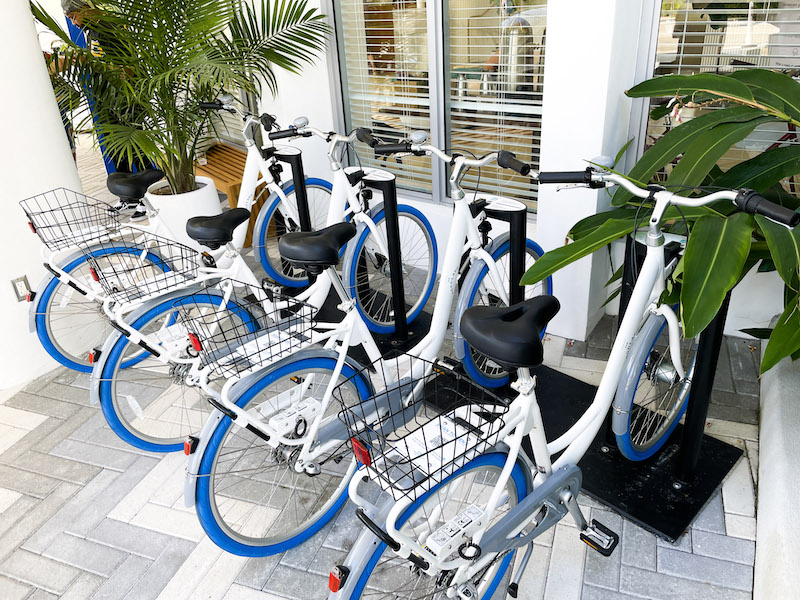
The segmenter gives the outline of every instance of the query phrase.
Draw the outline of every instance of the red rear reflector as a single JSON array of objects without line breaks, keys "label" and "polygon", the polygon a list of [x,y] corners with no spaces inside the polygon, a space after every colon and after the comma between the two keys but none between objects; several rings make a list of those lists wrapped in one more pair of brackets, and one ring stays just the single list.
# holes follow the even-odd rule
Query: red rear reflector
[{"label": "red rear reflector", "polygon": [[90,267],[90,273],[95,282],[99,282],[99,277],[96,271],[93,267]]},{"label": "red rear reflector", "polygon": [[349,573],[349,568],[342,566],[337,566],[329,573],[329,588],[331,592],[338,592],[345,582]]},{"label": "red rear reflector", "polygon": [[29,221],[28,224],[30,229],[34,234],[36,233],[36,229],[32,222]]},{"label": "red rear reflector", "polygon": [[32,302],[34,298],[35,294],[34,292],[30,292],[26,293],[26,301],[28,302]]},{"label": "red rear reflector", "polygon": [[95,360],[95,354],[93,351],[89,353],[88,357],[88,361],[90,364],[94,364]]},{"label": "red rear reflector", "polygon": [[371,466],[371,459],[367,445],[360,440],[352,436],[351,441],[352,447],[357,460],[366,466]]},{"label": "red rear reflector", "polygon": [[189,333],[188,336],[190,340],[191,344],[195,351],[201,352],[202,348],[200,341],[197,335],[193,333]]},{"label": "red rear reflector", "polygon": [[189,440],[185,440],[184,443],[184,454],[188,456],[189,455],[191,454],[191,443]]}]

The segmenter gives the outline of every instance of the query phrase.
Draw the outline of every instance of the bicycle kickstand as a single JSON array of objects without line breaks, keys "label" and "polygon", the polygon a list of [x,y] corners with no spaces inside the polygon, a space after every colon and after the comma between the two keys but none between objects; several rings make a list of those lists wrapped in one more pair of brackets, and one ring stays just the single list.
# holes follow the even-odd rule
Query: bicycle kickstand
[{"label": "bicycle kickstand", "polygon": [[588,524],[577,502],[577,498],[566,488],[560,493],[560,499],[567,507],[576,524],[580,531],[580,539],[590,547],[606,557],[610,556],[616,547],[619,541],[619,535],[595,519],[593,519],[591,525]]}]

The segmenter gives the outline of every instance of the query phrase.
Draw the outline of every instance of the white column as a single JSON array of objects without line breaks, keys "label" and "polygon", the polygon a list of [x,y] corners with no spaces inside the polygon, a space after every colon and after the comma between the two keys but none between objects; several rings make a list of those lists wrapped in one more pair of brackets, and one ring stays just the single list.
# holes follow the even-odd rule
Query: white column
[{"label": "white column", "polygon": [[[641,53],[650,51],[645,39],[651,34],[657,0],[560,0],[548,3],[541,153],[540,167],[542,171],[584,170],[588,165],[585,161],[600,155],[614,156],[627,140],[632,106],[624,91],[647,76],[641,74]],[[607,296],[604,285],[610,275],[607,251],[603,250],[558,272],[554,277],[554,291],[562,306],[560,313],[548,326],[548,331],[556,335],[584,340],[604,312],[601,307]],[[541,185],[539,189],[537,239],[546,251],[564,245],[567,232],[580,219],[607,209],[611,200],[607,192],[584,189],[557,192],[557,185]]]},{"label": "white column", "polygon": [[4,0],[2,17],[0,21],[0,37],[3,41],[3,51],[0,55],[0,79],[3,83],[5,103],[0,120],[3,142],[0,146],[0,171],[2,175],[3,189],[0,198],[0,242],[2,250],[0,267],[0,389],[7,389],[30,380],[58,366],[43,350],[36,336],[28,330],[28,303],[17,303],[10,280],[25,274],[34,289],[45,273],[39,251],[41,246],[39,239],[30,232],[23,211],[17,204],[20,200],[60,186],[81,192],[81,186],[50,83],[27,0]]}]

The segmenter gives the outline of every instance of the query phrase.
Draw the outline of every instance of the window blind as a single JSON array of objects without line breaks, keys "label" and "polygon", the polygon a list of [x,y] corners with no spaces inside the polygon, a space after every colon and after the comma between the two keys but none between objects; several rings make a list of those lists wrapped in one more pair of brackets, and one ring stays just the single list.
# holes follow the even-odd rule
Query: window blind
[{"label": "window blind", "polygon": [[[449,41],[449,97],[449,145],[453,148],[468,150],[479,156],[500,149],[513,151],[520,160],[531,163],[538,170],[541,126],[546,20],[546,2],[534,0],[449,0],[449,31],[445,41]],[[537,187],[530,179],[496,167],[470,171],[463,180],[465,189],[475,189],[478,185],[481,191],[517,198],[535,209]]]},{"label": "window blind", "polygon": [[[430,131],[428,36],[427,12],[424,0],[339,0],[336,5],[341,72],[348,129],[367,127],[372,129],[376,137],[390,143],[404,139],[416,130]],[[399,186],[422,191],[431,191],[431,160],[426,157],[404,157],[399,163],[391,158],[377,156],[363,145],[356,145],[361,164],[374,167],[387,168],[397,176]]]},{"label": "window blind", "polygon": [[[764,68],[782,71],[797,78],[800,73],[800,2],[730,2],[726,0],[711,0],[703,2],[664,1],[662,5],[654,70],[655,75],[706,73],[724,74],[743,69]],[[725,170],[771,147],[800,143],[800,133],[782,123],[769,123],[756,128],[748,138],[736,144],[718,164]],[[669,115],[661,119],[648,121],[646,147],[650,146],[675,124]],[[684,109],[680,117],[685,120],[716,108],[704,107],[696,109]]]}]

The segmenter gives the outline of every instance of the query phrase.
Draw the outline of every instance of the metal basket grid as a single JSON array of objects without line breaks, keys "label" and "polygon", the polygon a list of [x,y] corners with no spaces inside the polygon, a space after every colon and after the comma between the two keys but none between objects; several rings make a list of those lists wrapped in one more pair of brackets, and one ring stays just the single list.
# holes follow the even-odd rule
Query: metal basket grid
[{"label": "metal basket grid", "polygon": [[314,317],[316,310],[312,305],[288,296],[274,293],[268,294],[263,290],[235,280],[224,279],[213,286],[222,291],[234,289],[227,302],[221,302],[217,311],[210,311],[207,301],[199,305],[195,299],[204,295],[193,293],[175,301],[179,322],[185,327],[191,348],[200,355],[203,366],[209,368],[212,374],[224,378],[239,377],[286,357],[311,343],[312,330],[316,324]]},{"label": "metal basket grid", "polygon": [[119,213],[109,204],[64,188],[58,188],[21,201],[20,205],[28,217],[30,228],[51,251],[56,251],[97,242],[118,231],[120,226]]},{"label": "metal basket grid", "polygon": [[135,244],[126,245],[116,252],[96,256],[90,247],[84,245],[80,246],[89,266],[92,278],[99,283],[105,294],[116,302],[127,303],[159,295],[188,284],[197,277],[202,258],[198,252],[190,247],[156,235],[147,234],[139,237]]},{"label": "metal basket grid", "polygon": [[495,445],[505,424],[504,417],[508,411],[510,403],[442,364],[414,359],[414,368],[410,371],[407,357],[403,356],[378,361],[360,373],[362,377],[376,377],[384,381],[397,381],[363,402],[355,403],[340,391],[341,385],[333,391],[342,408],[338,416],[347,427],[350,437],[349,444],[359,462],[366,466],[372,478],[397,500],[406,497],[415,500],[477,455]]}]

